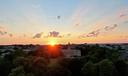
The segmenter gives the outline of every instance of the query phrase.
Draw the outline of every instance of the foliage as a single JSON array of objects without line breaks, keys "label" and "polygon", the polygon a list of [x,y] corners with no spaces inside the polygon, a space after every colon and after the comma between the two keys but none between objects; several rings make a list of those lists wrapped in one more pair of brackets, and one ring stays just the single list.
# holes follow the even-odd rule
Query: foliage
[{"label": "foliage", "polygon": [[115,76],[116,72],[117,72],[115,67],[113,63],[109,60],[107,59],[106,59],[102,60],[102,61],[98,63],[99,69],[99,76]]},{"label": "foliage", "polygon": [[80,58],[63,58],[60,52],[59,56],[60,54],[61,56],[54,57],[50,57],[47,52],[46,54],[47,49],[42,49],[42,47],[34,51],[31,51],[27,52],[22,50],[22,47],[21,49],[17,48],[14,48],[14,51],[9,50],[3,51],[5,52],[0,51],[0,76],[128,76],[128,61],[120,59],[120,54],[118,51],[122,48],[118,47],[118,50],[105,48],[106,47],[101,47],[98,45],[79,45],[75,48],[78,49],[80,49],[82,54],[81,53],[82,57]]},{"label": "foliage", "polygon": [[97,76],[97,70],[96,72],[97,68],[96,65],[95,65],[90,61],[86,63],[81,70],[81,71],[83,75],[84,76]]}]

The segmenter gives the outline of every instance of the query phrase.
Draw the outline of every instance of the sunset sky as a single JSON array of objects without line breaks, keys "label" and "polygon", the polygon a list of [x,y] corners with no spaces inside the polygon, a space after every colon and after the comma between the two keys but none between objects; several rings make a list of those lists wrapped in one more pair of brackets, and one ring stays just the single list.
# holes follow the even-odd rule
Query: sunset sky
[{"label": "sunset sky", "polygon": [[128,0],[0,0],[0,45],[7,44],[48,44],[50,43],[65,44],[69,42],[74,43],[121,43],[128,42]]}]

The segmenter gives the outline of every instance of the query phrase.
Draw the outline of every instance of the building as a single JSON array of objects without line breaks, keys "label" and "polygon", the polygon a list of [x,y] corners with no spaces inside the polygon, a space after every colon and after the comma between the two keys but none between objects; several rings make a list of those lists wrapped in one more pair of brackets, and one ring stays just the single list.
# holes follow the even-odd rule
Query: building
[{"label": "building", "polygon": [[68,42],[67,48],[65,48],[61,49],[62,52],[65,58],[72,58],[81,57],[81,51],[74,48],[76,46],[74,46],[69,43]]}]

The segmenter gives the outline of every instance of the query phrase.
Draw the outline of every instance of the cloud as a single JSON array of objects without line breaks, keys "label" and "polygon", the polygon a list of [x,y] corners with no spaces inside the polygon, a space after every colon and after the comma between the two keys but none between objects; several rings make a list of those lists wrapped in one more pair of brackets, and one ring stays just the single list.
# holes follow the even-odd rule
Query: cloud
[{"label": "cloud", "polygon": [[94,31],[93,31],[87,34],[86,37],[96,37],[100,34],[100,30],[99,29]]},{"label": "cloud", "polygon": [[8,33],[8,32],[4,30],[0,30],[0,35],[8,35],[9,37],[13,37],[13,34],[12,33]]},{"label": "cloud", "polygon": [[44,33],[43,32],[35,34],[33,37],[33,39],[37,38],[41,38],[42,36],[42,34],[44,38],[48,38],[52,37],[56,38],[69,37],[72,35],[69,33],[61,35],[60,36],[60,32],[54,31],[52,31],[50,32],[46,35],[43,35]]},{"label": "cloud", "polygon": [[13,34],[8,31],[5,27],[0,26],[0,35],[8,35],[9,37],[13,37]]},{"label": "cloud", "polygon": [[49,36],[52,37],[58,37],[59,36],[59,32],[53,31],[49,33]]},{"label": "cloud", "polygon": [[120,18],[128,16],[126,14],[122,14],[118,16],[120,17]]},{"label": "cloud", "polygon": [[13,37],[13,34],[7,34],[11,37]]},{"label": "cloud", "polygon": [[128,11],[127,9],[123,9],[119,11],[119,16],[120,18],[127,17],[128,15],[127,13]]},{"label": "cloud", "polygon": [[43,34],[43,32],[39,33],[38,33],[33,36],[33,39],[37,38],[41,38],[41,37]]},{"label": "cloud", "polygon": [[4,35],[8,33],[7,32],[4,27],[0,26],[0,35]]},{"label": "cloud", "polygon": [[68,37],[72,35],[70,34],[69,32],[67,35]]},{"label": "cloud", "polygon": [[23,37],[26,37],[26,34],[23,34]]},{"label": "cloud", "polygon": [[62,37],[64,36],[61,36],[59,32],[55,31],[51,31],[53,32],[49,32],[49,33],[46,37],[45,35],[46,38],[51,37],[63,38]]},{"label": "cloud", "polygon": [[106,32],[114,30],[116,28],[117,28],[118,25],[116,24],[111,25],[113,26],[106,26],[102,28],[95,30],[92,31],[87,34],[80,35],[79,38],[92,37],[96,37],[100,35],[102,33],[104,33],[104,31],[108,31]]},{"label": "cloud", "polygon": [[115,24],[111,26],[106,26],[103,28],[107,31],[109,31],[114,29],[119,25]]},{"label": "cloud", "polygon": [[0,35],[4,35],[3,31],[0,30]]},{"label": "cloud", "polygon": [[7,34],[9,32],[5,31],[4,34]]},{"label": "cloud", "polygon": [[60,19],[61,17],[62,16],[57,16],[57,19]]},{"label": "cloud", "polygon": [[80,35],[79,38],[92,37],[97,37],[100,33],[101,30],[99,29],[91,32],[90,32],[87,34]]},{"label": "cloud", "polygon": [[75,26],[79,26],[80,24],[81,23],[76,23]]},{"label": "cloud", "polygon": [[[109,28],[107,27],[110,27],[105,25],[110,25],[110,23],[114,24],[115,23],[120,23],[124,22],[125,19],[125,21],[128,20],[128,13],[127,15],[128,10],[123,8],[120,9],[115,13],[108,15],[105,16],[95,22],[94,22],[91,24],[89,25],[92,26],[92,29],[101,29],[101,27],[103,31],[105,31],[104,27]],[[126,21],[126,23],[127,23],[127,22]]]}]

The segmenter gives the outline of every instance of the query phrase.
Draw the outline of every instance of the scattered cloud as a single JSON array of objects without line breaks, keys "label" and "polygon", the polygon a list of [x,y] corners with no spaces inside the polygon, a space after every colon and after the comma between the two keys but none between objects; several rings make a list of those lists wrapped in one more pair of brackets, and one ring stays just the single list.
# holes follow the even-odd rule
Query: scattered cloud
[{"label": "scattered cloud", "polygon": [[38,33],[33,36],[33,39],[37,38],[41,38],[43,34],[43,32],[39,33]]},{"label": "scattered cloud", "polygon": [[[54,31],[50,31],[52,32],[49,32],[46,36],[43,32],[35,34],[33,37],[33,39],[38,38],[45,37],[43,38],[48,38],[52,37],[56,38],[69,37],[72,35],[69,33],[61,35],[60,36],[60,32]],[[24,37],[26,36],[25,34]]]},{"label": "scattered cloud", "polygon": [[6,30],[4,33],[5,34],[7,34]]},{"label": "scattered cloud", "polygon": [[49,32],[49,33],[46,37],[45,35],[46,38],[51,37],[63,38],[62,37],[64,36],[61,36],[59,32],[55,31],[51,31],[53,32]]},{"label": "scattered cloud", "polygon": [[23,34],[23,37],[26,37],[26,34]]},{"label": "scattered cloud", "polygon": [[87,34],[86,37],[96,37],[100,34],[100,30],[99,29],[94,31],[93,31]]},{"label": "scattered cloud", "polygon": [[100,33],[100,31],[102,30],[98,29],[97,30],[89,32],[88,34],[84,34],[79,36],[79,38],[92,37],[97,37]]},{"label": "scattered cloud", "polygon": [[59,32],[53,31],[49,33],[49,36],[52,37],[58,37],[59,36]]},{"label": "scattered cloud", "polygon": [[70,34],[69,32],[67,35],[68,37],[72,35]]},{"label": "scattered cloud", "polygon": [[7,32],[4,27],[0,26],[0,35],[6,35],[7,33]]},{"label": "scattered cloud", "polygon": [[[123,23],[128,23],[127,19],[128,21],[128,12],[127,14],[128,10],[123,8],[119,10],[115,13],[110,15],[105,16],[99,20],[97,20],[97,21],[92,23],[92,24],[89,25],[93,27],[91,28],[95,30],[97,29],[101,29],[101,30],[106,32],[114,29],[118,26],[117,24]],[[110,25],[111,22],[112,25]],[[108,26],[107,27],[107,25],[108,25]],[[116,24],[115,24],[115,23],[116,23]]]},{"label": "scattered cloud", "polygon": [[4,30],[0,30],[0,35],[8,35],[9,37],[13,37],[13,34],[12,33],[8,33],[8,32]]},{"label": "scattered cloud", "polygon": [[3,31],[0,30],[0,35],[4,35]]},{"label": "scattered cloud", "polygon": [[57,19],[60,19],[61,17],[62,16],[57,16]]},{"label": "scattered cloud", "polygon": [[110,26],[106,26],[103,28],[99,28],[101,29],[94,30],[86,34],[80,35],[79,38],[92,37],[97,37],[98,36],[105,31],[108,31],[106,32],[114,30],[116,28],[117,28],[118,25],[116,24],[114,24]]},{"label": "scattered cloud", "polygon": [[120,18],[128,16],[126,14],[122,14],[118,16],[120,17]]},{"label": "scattered cloud", "polygon": [[128,11],[127,9],[122,9],[120,10],[119,11],[119,16],[120,18],[127,17],[128,15],[127,13]]},{"label": "scattered cloud", "polygon": [[11,37],[13,37],[13,34],[7,34]]},{"label": "scattered cloud", "polygon": [[111,26],[106,26],[103,28],[107,31],[109,31],[114,29],[119,25],[115,24]]},{"label": "scattered cloud", "polygon": [[0,35],[8,35],[9,37],[13,37],[13,34],[9,32],[8,31],[5,27],[0,26]]},{"label": "scattered cloud", "polygon": [[0,30],[0,35],[4,35],[8,33],[7,32]]},{"label": "scattered cloud", "polygon": [[80,24],[81,23],[76,23],[75,26],[79,26]]}]

